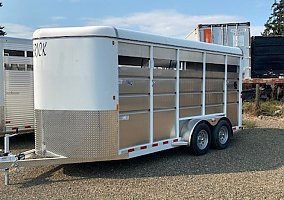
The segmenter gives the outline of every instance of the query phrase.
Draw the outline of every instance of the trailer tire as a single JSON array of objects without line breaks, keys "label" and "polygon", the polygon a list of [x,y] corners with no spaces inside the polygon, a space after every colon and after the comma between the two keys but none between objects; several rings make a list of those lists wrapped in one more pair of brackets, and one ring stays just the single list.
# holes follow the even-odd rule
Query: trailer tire
[{"label": "trailer tire", "polygon": [[191,137],[190,146],[191,150],[194,155],[203,155],[207,153],[208,152],[211,140],[211,133],[210,129],[208,125],[204,123],[199,123],[194,129]]},{"label": "trailer tire", "polygon": [[220,150],[223,149],[227,148],[228,147],[233,131],[232,133],[232,128],[230,124],[225,120],[220,120],[217,125],[213,128],[212,139],[212,147]]}]

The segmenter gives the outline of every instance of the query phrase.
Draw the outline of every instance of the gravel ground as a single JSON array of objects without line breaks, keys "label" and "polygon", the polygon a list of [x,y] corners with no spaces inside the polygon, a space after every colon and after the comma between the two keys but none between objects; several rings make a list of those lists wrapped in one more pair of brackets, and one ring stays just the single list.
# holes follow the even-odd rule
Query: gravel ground
[{"label": "gravel ground", "polygon": [[[284,124],[278,120],[260,119],[257,122],[260,128],[244,130],[235,135],[228,149],[220,151],[212,150],[204,156],[196,157],[189,153],[187,148],[182,147],[129,160],[67,165],[30,168],[22,168],[19,173],[12,172],[11,185],[5,187],[0,179],[0,199],[111,199],[284,199]],[[22,140],[22,144],[12,141],[12,149],[19,150],[33,148],[33,136],[21,136],[16,140]]]}]

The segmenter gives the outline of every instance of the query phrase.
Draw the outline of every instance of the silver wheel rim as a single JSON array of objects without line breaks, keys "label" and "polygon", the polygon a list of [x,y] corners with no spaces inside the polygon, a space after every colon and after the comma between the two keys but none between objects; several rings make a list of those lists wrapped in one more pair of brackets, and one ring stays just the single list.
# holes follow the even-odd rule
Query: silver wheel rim
[{"label": "silver wheel rim", "polygon": [[202,130],[198,133],[197,138],[197,145],[200,150],[202,150],[206,148],[208,144],[209,140],[208,132],[206,130]]},{"label": "silver wheel rim", "polygon": [[222,126],[219,131],[218,135],[219,143],[223,145],[227,142],[229,134],[228,128],[226,126]]}]

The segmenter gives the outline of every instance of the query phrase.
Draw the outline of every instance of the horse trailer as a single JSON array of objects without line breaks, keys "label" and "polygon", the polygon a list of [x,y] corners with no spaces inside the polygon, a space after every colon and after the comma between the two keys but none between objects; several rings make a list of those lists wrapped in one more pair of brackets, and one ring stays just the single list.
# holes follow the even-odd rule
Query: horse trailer
[{"label": "horse trailer", "polygon": [[8,133],[20,133],[33,132],[34,124],[34,111],[33,88],[33,58],[32,41],[33,40],[7,37],[0,37],[0,61],[1,65],[0,74],[0,133],[1,137]]},{"label": "horse trailer", "polygon": [[[5,137],[5,147],[4,154],[0,160],[0,167],[8,169],[15,162],[20,166],[29,166],[89,162],[109,160],[127,159],[181,146],[189,146],[194,154],[199,155],[205,154],[211,146],[220,150],[226,148],[233,133],[242,128],[242,103],[241,98],[242,84],[242,51],[238,48],[172,38],[131,31],[112,27],[90,27],[39,29],[33,35],[34,56],[35,132],[35,149],[16,155],[9,153],[9,136]],[[40,156],[29,160],[29,155]],[[6,170],[6,184],[8,179],[8,170]]]}]

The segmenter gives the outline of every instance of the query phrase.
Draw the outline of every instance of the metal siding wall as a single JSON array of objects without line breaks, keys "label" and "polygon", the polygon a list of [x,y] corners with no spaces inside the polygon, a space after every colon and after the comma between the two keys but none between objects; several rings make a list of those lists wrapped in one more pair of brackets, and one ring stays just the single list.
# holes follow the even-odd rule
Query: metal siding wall
[{"label": "metal siding wall", "polygon": [[119,148],[121,149],[133,146],[149,143],[149,128],[150,124],[149,117],[150,119],[150,114],[149,112],[137,113],[121,113],[120,111],[119,130]]},{"label": "metal siding wall", "polygon": [[5,115],[6,121],[10,121],[10,123],[6,124],[6,129],[10,129],[14,127],[18,127],[20,131],[25,129],[24,126],[29,126],[33,127],[34,123],[34,106],[33,89],[34,91],[33,82],[33,71],[21,71],[5,70]]}]

